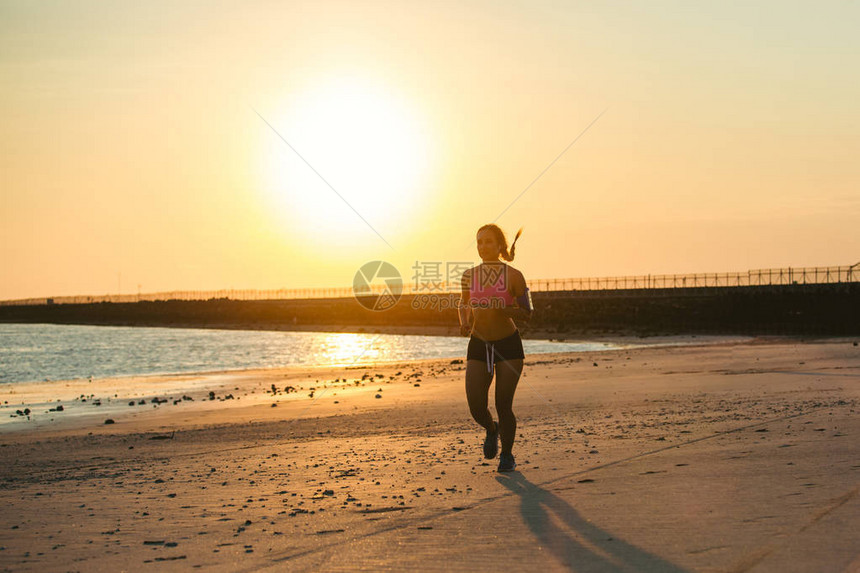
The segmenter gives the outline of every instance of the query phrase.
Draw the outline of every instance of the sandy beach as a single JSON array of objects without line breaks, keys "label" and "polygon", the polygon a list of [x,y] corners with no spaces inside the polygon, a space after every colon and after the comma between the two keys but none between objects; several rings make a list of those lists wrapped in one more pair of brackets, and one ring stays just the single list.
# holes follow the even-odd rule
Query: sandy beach
[{"label": "sandy beach", "polygon": [[435,360],[357,368],[269,370],[11,385],[0,390],[4,420],[0,428],[0,568],[10,571],[267,570],[441,570],[486,571],[522,569],[568,571],[860,571],[860,401],[860,349],[854,340],[757,339],[677,347],[529,356],[514,405],[519,421],[517,471],[501,475],[481,454],[482,432],[469,417],[463,390],[464,365],[458,360]]}]

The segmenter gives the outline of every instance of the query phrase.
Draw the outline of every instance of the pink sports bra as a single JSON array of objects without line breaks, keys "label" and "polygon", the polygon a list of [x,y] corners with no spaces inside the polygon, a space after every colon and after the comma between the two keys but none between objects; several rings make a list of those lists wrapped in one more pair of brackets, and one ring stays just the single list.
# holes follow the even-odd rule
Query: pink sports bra
[{"label": "pink sports bra", "polygon": [[499,273],[499,276],[495,283],[485,286],[481,285],[481,275],[488,272],[480,267],[474,267],[472,278],[470,289],[470,297],[472,303],[480,308],[502,308],[514,304],[514,298],[506,288],[507,265],[504,265]]}]

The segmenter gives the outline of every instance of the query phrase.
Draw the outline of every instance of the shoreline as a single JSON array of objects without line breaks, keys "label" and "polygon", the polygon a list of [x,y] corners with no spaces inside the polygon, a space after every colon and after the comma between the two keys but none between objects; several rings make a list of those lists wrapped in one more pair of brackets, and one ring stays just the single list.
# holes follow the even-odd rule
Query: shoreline
[{"label": "shoreline", "polygon": [[[190,362],[183,359],[152,362],[141,360],[122,369],[108,366],[95,369],[71,368],[53,367],[24,369],[16,374],[30,374],[30,379],[0,380],[0,388],[9,384],[30,384],[38,382],[81,380],[95,378],[125,378],[147,376],[194,375],[274,368],[324,368],[358,366],[375,366],[416,359],[450,358],[463,358],[468,337],[403,332],[381,333],[366,333],[311,331],[272,331],[243,329],[238,332],[320,335],[356,335],[356,344],[368,345],[373,352],[351,359],[344,356],[330,356],[337,362],[325,362],[326,356],[308,355],[303,359],[286,348],[279,359],[272,359],[256,352],[256,337],[248,340],[250,352],[239,360],[208,360],[193,358]],[[753,337],[738,335],[697,335],[649,336],[623,336],[572,337],[567,339],[530,337],[525,339],[526,354],[543,354],[550,352],[610,351],[618,347],[639,347],[752,341]],[[102,365],[118,364],[133,350],[126,345],[111,354],[92,357]],[[119,336],[145,330],[164,331],[165,327],[110,326],[101,327],[116,330]],[[61,334],[63,328],[100,328],[96,325],[19,324],[23,327],[47,327]],[[214,332],[231,333],[238,329],[193,328],[173,327],[171,331],[180,330],[192,333]],[[430,351],[423,352],[406,350],[423,348],[422,338],[426,340],[445,338],[445,342],[430,342]],[[289,347],[303,344],[304,338],[300,337],[284,343]],[[53,351],[64,351],[64,346],[56,346]],[[15,344],[17,335],[12,334],[11,344]],[[45,356],[38,356],[33,359],[44,361]],[[384,337],[394,337],[389,344]],[[86,331],[82,331],[82,336],[89,336]],[[317,364],[310,360],[321,360]],[[393,352],[386,351],[389,346]]]},{"label": "shoreline", "polygon": [[[43,322],[22,322],[0,321],[0,325],[6,324],[15,325],[76,326],[207,330],[262,332],[295,332],[402,335],[406,336],[461,337],[458,326],[420,325],[378,326],[310,324],[297,325],[278,323],[265,324],[255,323],[240,324],[230,323],[201,324],[192,322],[163,324],[159,323],[127,323]],[[741,337],[746,338],[762,336],[769,336],[790,338],[812,336],[824,338],[847,336],[841,334],[831,335],[806,335],[796,334],[774,335],[761,335],[737,333],[720,333],[714,334],[695,332],[652,331],[645,334],[634,330],[604,329],[572,329],[566,330],[531,328],[527,325],[517,325],[523,340],[572,341],[585,339],[594,341],[639,340],[674,338]]]},{"label": "shoreline", "polygon": [[[579,341],[630,344],[645,341],[682,339],[686,340],[755,339],[778,341],[850,340],[860,340],[860,335],[840,333],[833,334],[821,333],[712,333],[704,332],[658,331],[640,332],[635,330],[603,329],[572,329],[561,331],[550,329],[537,329],[522,325],[517,325],[523,340],[538,340],[552,342],[574,342]],[[140,323],[130,324],[63,322],[22,322],[0,321],[0,325],[86,326],[116,328],[138,328],[259,332],[306,332],[324,334],[374,334],[460,338],[469,339],[459,334],[459,326],[366,326],[348,325],[336,326],[321,324],[299,325],[275,324],[206,324],[190,323],[152,324]]]},{"label": "shoreline", "polygon": [[[112,429],[116,423],[130,419],[154,420],[159,424],[173,412],[181,413],[184,421],[198,414],[208,421],[219,411],[263,404],[295,407],[307,396],[318,397],[317,391],[353,394],[380,378],[386,384],[406,381],[401,371],[411,370],[412,375],[427,369],[434,374],[464,371],[464,356],[359,364],[253,368],[123,376],[11,383],[0,385],[0,436],[90,428]],[[698,348],[773,346],[789,344],[854,344],[848,339],[824,339],[724,337],[666,337],[659,344],[626,346],[616,338],[619,348],[565,352],[534,353],[526,356],[525,371],[547,364],[612,361],[619,355],[631,356],[656,351],[691,351]]]}]

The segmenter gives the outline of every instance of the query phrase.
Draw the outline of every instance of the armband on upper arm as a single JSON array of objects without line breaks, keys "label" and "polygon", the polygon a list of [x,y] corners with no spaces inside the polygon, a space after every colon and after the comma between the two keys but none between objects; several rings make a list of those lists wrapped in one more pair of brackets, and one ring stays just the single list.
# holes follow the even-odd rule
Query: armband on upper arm
[{"label": "armband on upper arm", "polygon": [[516,298],[517,303],[520,308],[529,312],[532,312],[533,310],[532,302],[530,292],[528,288],[526,288],[524,294]]}]

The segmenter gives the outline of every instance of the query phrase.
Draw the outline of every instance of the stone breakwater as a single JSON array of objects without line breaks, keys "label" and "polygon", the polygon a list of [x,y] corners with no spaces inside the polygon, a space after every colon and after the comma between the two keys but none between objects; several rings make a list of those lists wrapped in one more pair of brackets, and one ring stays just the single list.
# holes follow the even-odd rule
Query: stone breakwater
[{"label": "stone breakwater", "polygon": [[[624,334],[643,335],[704,333],[719,334],[860,335],[860,282],[840,284],[585,291],[553,291],[533,293],[535,312],[533,319],[521,328],[526,337],[544,338],[559,334]],[[263,330],[300,330],[411,333],[457,335],[456,294],[403,296],[397,304],[385,311],[372,311],[352,298],[246,301],[223,299],[200,301],[144,301],[133,303],[113,303],[0,306],[0,322],[215,328]]]}]

